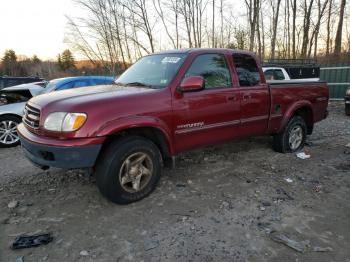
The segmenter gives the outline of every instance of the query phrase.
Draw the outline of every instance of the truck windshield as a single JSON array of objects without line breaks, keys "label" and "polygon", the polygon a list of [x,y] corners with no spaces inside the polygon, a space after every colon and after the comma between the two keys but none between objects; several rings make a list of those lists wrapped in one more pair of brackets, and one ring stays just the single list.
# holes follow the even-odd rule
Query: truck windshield
[{"label": "truck windshield", "polygon": [[166,86],[170,83],[185,59],[187,54],[170,54],[166,54],[152,55],[144,57],[139,60],[121,75],[117,80],[116,84],[127,85],[143,86],[147,86],[155,88],[161,88]]}]

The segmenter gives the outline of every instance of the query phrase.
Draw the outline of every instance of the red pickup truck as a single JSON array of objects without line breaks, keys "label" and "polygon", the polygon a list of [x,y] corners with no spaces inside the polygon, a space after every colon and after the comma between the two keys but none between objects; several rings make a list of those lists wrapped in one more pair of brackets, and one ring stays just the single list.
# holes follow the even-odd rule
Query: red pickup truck
[{"label": "red pickup truck", "polygon": [[160,179],[162,165],[174,163],[174,156],[183,151],[235,139],[258,135],[273,135],[273,148],[279,152],[296,152],[304,146],[306,135],[312,133],[314,123],[327,117],[327,110],[329,91],[326,82],[280,82],[266,83],[263,72],[253,53],[228,49],[186,49],[152,54],[142,58],[122,74],[114,85],[101,86],[62,91],[34,97],[27,103],[23,123],[18,126],[18,131],[25,154],[32,162],[44,168],[52,167],[67,168],[93,168],[101,193],[113,202],[124,204],[139,200],[151,193]]}]

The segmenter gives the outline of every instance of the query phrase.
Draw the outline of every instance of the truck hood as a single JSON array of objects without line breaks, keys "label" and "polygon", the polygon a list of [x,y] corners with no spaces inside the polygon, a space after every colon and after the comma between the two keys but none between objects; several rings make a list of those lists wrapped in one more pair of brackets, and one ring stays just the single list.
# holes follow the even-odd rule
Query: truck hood
[{"label": "truck hood", "polygon": [[30,103],[39,107],[39,108],[43,108],[49,106],[53,106],[55,110],[61,111],[59,110],[69,109],[72,107],[84,104],[88,104],[97,100],[101,102],[102,101],[108,101],[113,100],[117,97],[127,96],[140,94],[148,92],[157,91],[154,89],[139,87],[112,85],[99,85],[101,86],[85,87],[79,88],[53,92],[37,96],[31,99]]}]

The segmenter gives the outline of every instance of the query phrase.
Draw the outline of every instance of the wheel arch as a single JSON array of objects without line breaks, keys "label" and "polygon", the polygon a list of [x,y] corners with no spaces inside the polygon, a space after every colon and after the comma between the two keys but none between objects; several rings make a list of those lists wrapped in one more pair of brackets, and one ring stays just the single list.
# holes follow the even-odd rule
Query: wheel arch
[{"label": "wheel arch", "polygon": [[131,135],[143,137],[153,142],[160,150],[164,161],[168,160],[172,157],[174,153],[172,145],[171,140],[170,132],[167,127],[164,123],[157,119],[151,118],[140,118],[132,119],[128,118],[123,121],[119,121],[115,123],[110,123],[98,131],[97,136],[106,136],[107,138],[105,142],[103,147],[107,146],[110,143],[114,140],[124,136]]},{"label": "wheel arch", "polygon": [[297,103],[296,103],[287,110],[285,114],[280,127],[279,132],[283,130],[292,117],[297,116],[299,116],[303,118],[306,124],[307,128],[307,134],[311,134],[313,130],[314,120],[312,104],[308,101],[301,101]]},{"label": "wheel arch", "polygon": [[14,113],[2,113],[4,114],[0,114],[0,118],[3,117],[10,116],[15,117],[21,120],[22,118],[22,116]]}]

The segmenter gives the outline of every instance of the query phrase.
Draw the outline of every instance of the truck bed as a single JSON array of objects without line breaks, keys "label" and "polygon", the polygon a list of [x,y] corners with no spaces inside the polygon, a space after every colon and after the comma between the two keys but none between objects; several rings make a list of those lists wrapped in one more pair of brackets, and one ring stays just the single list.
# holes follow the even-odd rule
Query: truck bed
[{"label": "truck bed", "polygon": [[292,80],[287,81],[272,81],[268,83],[270,88],[271,102],[271,106],[269,130],[273,132],[279,131],[284,124],[284,119],[288,119],[294,111],[295,107],[301,105],[301,104],[310,106],[312,109],[312,115],[313,119],[310,119],[309,125],[322,120],[327,116],[327,108],[328,104],[329,90],[326,82],[322,81],[316,81],[312,82],[308,81]]}]

